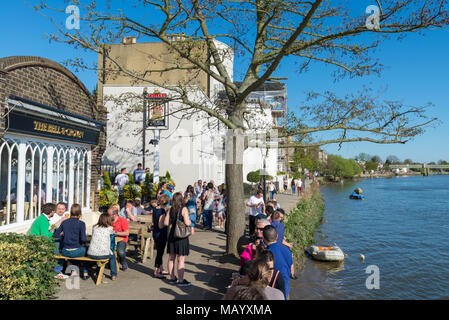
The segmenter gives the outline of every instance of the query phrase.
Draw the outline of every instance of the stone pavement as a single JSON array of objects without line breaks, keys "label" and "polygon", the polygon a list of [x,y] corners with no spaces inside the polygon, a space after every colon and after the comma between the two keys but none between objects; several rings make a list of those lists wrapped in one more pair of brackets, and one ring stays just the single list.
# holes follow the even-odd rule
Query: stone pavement
[{"label": "stone pavement", "polygon": [[[230,281],[233,272],[237,272],[239,268],[239,260],[233,257],[225,255],[226,237],[222,229],[215,229],[211,232],[197,228],[194,235],[190,237],[190,255],[186,257],[185,267],[186,265],[185,277],[193,286],[180,288],[175,285],[171,285],[165,280],[156,279],[152,277],[154,269],[154,258],[144,263],[134,260],[133,245],[128,252],[128,261],[129,269],[124,272],[119,270],[117,280],[113,281],[109,280],[109,269],[106,269],[102,285],[96,286],[92,277],[87,280],[80,280],[80,289],[68,289],[63,280],[59,280],[61,283],[60,290],[56,295],[57,299],[68,300],[89,300],[93,299],[108,300],[165,300],[182,299],[205,300],[219,300],[223,296]],[[287,213],[295,206],[300,198],[290,195],[279,194],[275,196],[282,207]],[[166,265],[168,255],[164,254],[164,268]]]}]

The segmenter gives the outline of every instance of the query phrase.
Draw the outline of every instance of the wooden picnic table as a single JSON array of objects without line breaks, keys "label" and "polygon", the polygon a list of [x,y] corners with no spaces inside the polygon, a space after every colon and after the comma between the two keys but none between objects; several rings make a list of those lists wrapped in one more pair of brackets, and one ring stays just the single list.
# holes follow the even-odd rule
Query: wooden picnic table
[{"label": "wooden picnic table", "polygon": [[140,247],[142,254],[142,262],[145,262],[148,255],[151,260],[153,258],[154,248],[154,240],[151,233],[148,231],[149,223],[151,223],[147,217],[148,216],[140,216],[137,218],[141,217],[140,221],[135,222],[131,221],[129,223],[129,234],[135,234],[140,236]]}]

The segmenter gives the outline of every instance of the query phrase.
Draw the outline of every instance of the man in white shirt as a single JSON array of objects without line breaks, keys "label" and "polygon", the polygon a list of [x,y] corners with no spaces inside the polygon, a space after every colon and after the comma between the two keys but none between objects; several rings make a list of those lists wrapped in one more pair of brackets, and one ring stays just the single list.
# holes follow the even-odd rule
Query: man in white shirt
[{"label": "man in white shirt", "polygon": [[302,188],[302,181],[301,179],[297,179],[297,190],[298,196],[300,195]]},{"label": "man in white shirt", "polygon": [[121,174],[118,174],[115,179],[115,183],[116,183],[120,192],[122,192],[124,186],[129,182],[129,178],[127,174],[126,173],[126,168],[122,168],[121,170]]},{"label": "man in white shirt", "polygon": [[261,214],[265,214],[265,206],[263,198],[263,193],[260,189],[256,194],[250,197],[246,205],[250,207],[249,220],[249,235],[251,236],[253,235],[255,231],[255,227],[256,217],[260,215]]},{"label": "man in white shirt", "polygon": [[62,222],[68,219],[70,215],[68,211],[67,212],[66,204],[63,202],[59,202],[56,207],[56,212],[53,216],[49,221],[50,223],[50,228],[53,224],[55,227],[53,228],[58,229]]}]

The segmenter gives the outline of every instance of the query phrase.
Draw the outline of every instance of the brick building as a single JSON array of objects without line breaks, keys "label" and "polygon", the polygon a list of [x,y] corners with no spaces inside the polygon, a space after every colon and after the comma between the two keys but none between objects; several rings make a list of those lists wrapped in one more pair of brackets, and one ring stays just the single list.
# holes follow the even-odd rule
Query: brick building
[{"label": "brick building", "polygon": [[104,108],[97,105],[90,93],[77,77],[64,67],[55,62],[41,57],[15,56],[0,59],[0,232],[11,231],[20,232],[27,229],[39,214],[41,205],[47,202],[66,202],[69,207],[74,203],[82,204],[83,214],[96,210],[98,201],[97,182],[101,175],[101,159],[105,149],[105,131],[106,113]]}]

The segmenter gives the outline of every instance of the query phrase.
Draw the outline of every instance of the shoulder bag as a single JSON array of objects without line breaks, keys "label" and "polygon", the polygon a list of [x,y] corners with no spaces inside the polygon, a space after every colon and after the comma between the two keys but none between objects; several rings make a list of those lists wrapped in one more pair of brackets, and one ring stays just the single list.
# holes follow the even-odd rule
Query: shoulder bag
[{"label": "shoulder bag", "polygon": [[180,213],[182,212],[182,207],[178,213],[177,222],[176,220],[174,236],[175,238],[180,239],[187,238],[191,233],[191,228],[184,223],[182,215],[181,216],[181,221],[179,218]]}]

